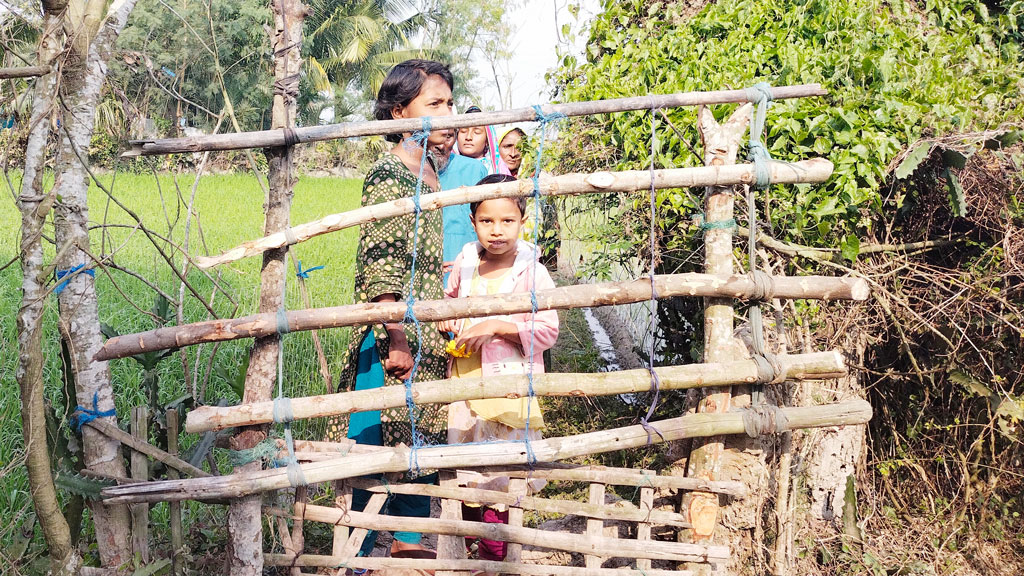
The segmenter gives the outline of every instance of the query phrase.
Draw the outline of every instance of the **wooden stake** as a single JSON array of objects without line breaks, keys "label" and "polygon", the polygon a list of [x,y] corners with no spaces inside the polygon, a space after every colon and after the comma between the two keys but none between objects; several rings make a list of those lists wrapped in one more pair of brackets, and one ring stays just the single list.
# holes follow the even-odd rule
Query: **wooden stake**
[{"label": "wooden stake", "polygon": [[[353,526],[375,530],[403,530],[459,536],[472,536],[545,548],[588,554],[598,553],[609,556],[704,562],[717,562],[726,560],[730,555],[726,546],[708,546],[671,542],[649,542],[642,545],[636,541],[601,537],[580,538],[580,535],[495,524],[431,518],[418,518],[377,515],[351,511],[346,513],[331,507],[308,505],[305,510],[305,519],[332,524],[342,522]],[[268,514],[291,516],[288,511],[279,509],[267,509]],[[437,559],[446,562],[455,562],[450,559]]]},{"label": "wooden stake", "polygon": [[[182,556],[184,546],[182,530],[181,506],[180,502],[170,502],[169,507],[172,556],[172,575],[177,576],[182,576],[184,572],[184,565]],[[177,409],[166,410],[165,416],[168,430],[168,453],[173,456],[178,456],[179,414]],[[168,467],[167,472],[168,479],[174,480],[179,478],[179,472],[173,468]]]},{"label": "wooden stake", "polygon": [[[278,468],[247,474],[172,481],[159,481],[136,485],[113,486],[102,489],[101,496],[107,504],[190,499],[231,498],[286,488],[290,485],[285,469]],[[637,425],[564,437],[548,438],[530,442],[537,462],[548,462],[648,445],[651,440],[644,426]],[[423,469],[470,468],[474,466],[527,465],[529,456],[521,443],[498,443],[427,447],[417,450],[417,461]],[[399,446],[378,453],[348,456],[329,461],[301,465],[304,477],[310,484],[385,472],[403,472],[409,470],[410,448]],[[683,438],[745,433],[744,413],[694,414],[651,423],[661,434],[654,435],[653,442],[671,441]],[[865,424],[873,414],[870,404],[862,399],[835,404],[809,407],[789,407],[780,409],[790,430],[803,428]]]},{"label": "wooden stake", "polygon": [[[554,373],[535,374],[532,390],[536,396],[596,396],[640,393],[650,391],[651,379],[647,369],[590,374]],[[509,375],[475,379],[453,379],[412,384],[412,400],[416,405],[447,404],[458,401],[491,398],[524,398],[530,394],[527,376]],[[290,401],[293,417],[298,420],[348,414],[357,411],[380,410],[406,405],[405,389],[399,385],[375,389],[301,398],[294,398]],[[661,387],[666,390],[755,382],[757,377],[757,365],[752,359],[712,364],[698,364],[656,368]],[[190,411],[186,420],[186,432],[198,433],[225,428],[273,422],[273,401],[229,407],[202,406]],[[785,374],[791,379],[823,379],[845,374],[846,370],[842,357],[837,351],[779,357]],[[353,446],[340,454],[380,450]],[[306,451],[304,444],[296,444],[296,450]]]},{"label": "wooden stake", "polygon": [[[511,478],[509,482],[508,495],[512,500],[509,504],[508,525],[512,527],[523,527],[523,522],[524,510],[525,504],[522,502],[528,498],[528,479]],[[507,543],[505,562],[520,563],[522,554],[522,545],[517,543]]]},{"label": "wooden stake", "polygon": [[[439,534],[437,541],[437,559],[445,561],[463,560],[467,557],[465,541],[465,536]],[[441,503],[441,512],[440,517],[442,521],[462,522],[461,501],[453,498],[442,498]],[[439,483],[441,488],[448,490],[458,489],[457,473],[453,470],[439,470]],[[469,576],[469,572],[450,570],[437,571],[436,576]]]},{"label": "wooden stake", "polygon": [[[142,563],[149,563],[149,503],[137,503],[130,506],[132,525],[132,545],[133,553],[139,557]],[[143,406],[132,407],[131,414],[131,424],[132,436],[142,442],[146,442],[148,438],[148,409]],[[149,480],[149,469],[148,460],[145,454],[137,451],[131,451],[131,476],[134,480],[145,482]]]},{"label": "wooden stake", "polygon": [[[304,525],[303,520],[305,509],[307,502],[307,488],[302,486],[295,488],[295,502],[293,508],[295,516],[293,522],[291,533],[291,548],[296,554],[301,555],[304,550]],[[293,567],[291,571],[293,576],[303,576],[299,567]]]},{"label": "wooden stake", "polygon": [[[732,227],[727,224],[734,221],[733,207],[735,190],[730,186],[709,186],[705,192],[705,222],[711,226],[705,231],[705,272],[711,274],[733,274]],[[750,117],[751,105],[747,104],[736,110],[724,124],[719,124],[709,109],[701,108],[698,112],[698,126],[705,150],[705,164],[710,167],[726,167],[735,163],[740,141],[746,132]],[[733,303],[731,299],[720,297],[708,297],[705,301],[704,330],[704,362],[722,362],[746,351],[733,338]],[[709,539],[717,522],[718,495],[695,492],[683,496],[684,510],[693,526],[693,539]],[[688,462],[687,476],[712,480],[718,479],[716,471],[724,447],[722,436],[716,436],[698,444],[692,449]],[[701,401],[697,409],[698,413],[724,413],[729,411],[732,392],[729,388],[709,392]]]},{"label": "wooden stake", "polygon": [[[558,113],[567,116],[578,116],[648,109],[703,105],[707,104],[749,102],[749,97],[745,90],[719,90],[703,92],[687,92],[664,95],[655,95],[572,103],[548,104],[541,107],[544,114]],[[123,157],[251,148],[279,147],[285,145],[285,136],[279,129],[243,133],[210,135],[181,138],[132,141],[130,150],[122,153]],[[410,133],[422,129],[422,121],[415,119],[345,123],[297,128],[294,135],[300,143],[375,135]],[[537,113],[532,107],[504,111],[432,118],[432,129],[437,130],[537,120]],[[771,87],[773,99],[799,98],[828,94],[819,84]]]},{"label": "wooden stake", "polygon": [[[333,214],[311,222],[295,226],[288,232],[283,230],[242,244],[218,256],[197,258],[196,264],[203,269],[257,255],[267,250],[280,248],[305,241],[317,236],[370,222],[414,213],[416,208],[412,198],[404,198],[389,203],[363,207],[343,213]],[[559,176],[542,176],[538,182],[543,194],[550,197],[569,195],[636,191],[650,189],[652,172],[644,171],[602,172],[590,174],[571,173]],[[754,164],[654,170],[654,185],[655,189],[752,184],[756,179]],[[428,211],[450,206],[497,198],[519,198],[533,196],[533,183],[529,179],[511,182],[460,188],[424,195],[420,198],[420,209]],[[833,164],[826,159],[814,158],[791,163],[772,162],[769,166],[774,183],[814,183],[826,181],[833,172]]]},{"label": "wooden stake", "polygon": [[[349,480],[343,480],[335,483],[335,507],[344,510],[350,510],[352,506],[352,487]],[[345,547],[349,534],[348,527],[337,523],[333,528],[333,535],[332,556],[341,557],[345,555]]]},{"label": "wooden stake", "polygon": [[[281,554],[265,554],[265,563],[269,566],[296,566],[330,568],[341,566],[359,569],[382,570],[420,570],[425,571],[447,569],[467,571],[484,571],[489,573],[516,574],[531,576],[638,576],[636,570],[628,568],[589,569],[583,567],[519,564],[478,560],[453,560],[359,557],[355,558],[338,556],[304,555],[297,558]],[[691,571],[651,570],[645,572],[647,576],[693,576]]]}]

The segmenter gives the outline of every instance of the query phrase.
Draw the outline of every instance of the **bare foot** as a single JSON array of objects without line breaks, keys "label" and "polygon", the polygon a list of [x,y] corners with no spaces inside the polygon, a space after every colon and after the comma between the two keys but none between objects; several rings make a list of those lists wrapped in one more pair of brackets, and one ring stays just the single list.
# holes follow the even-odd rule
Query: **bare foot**
[{"label": "bare foot", "polygon": [[429,552],[433,553],[433,551],[420,544],[416,544],[406,543],[396,539],[392,541],[391,552],[392,557],[397,553],[401,552],[420,551]]}]

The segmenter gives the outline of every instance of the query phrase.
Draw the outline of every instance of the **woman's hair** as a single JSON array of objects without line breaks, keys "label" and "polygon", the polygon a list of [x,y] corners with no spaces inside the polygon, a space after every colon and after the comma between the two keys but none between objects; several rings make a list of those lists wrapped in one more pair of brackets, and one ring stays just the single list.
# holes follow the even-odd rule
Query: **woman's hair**
[{"label": "woman's hair", "polygon": [[[374,115],[377,120],[393,120],[392,111],[396,106],[406,106],[418,96],[426,79],[432,75],[440,76],[447,84],[449,88],[453,88],[453,75],[445,64],[431,60],[419,59],[411,59],[395,65],[389,72],[378,93],[374,111]],[[387,141],[396,143],[401,141],[401,134],[389,134],[384,137]]]},{"label": "woman's hair", "polygon": [[[481,179],[476,185],[482,185],[516,181],[516,178],[507,174],[491,174]],[[526,199],[522,197],[517,198],[507,198],[516,203],[522,215],[525,215],[526,205]],[[475,215],[479,205],[484,201],[478,201],[470,204],[472,214]]]}]

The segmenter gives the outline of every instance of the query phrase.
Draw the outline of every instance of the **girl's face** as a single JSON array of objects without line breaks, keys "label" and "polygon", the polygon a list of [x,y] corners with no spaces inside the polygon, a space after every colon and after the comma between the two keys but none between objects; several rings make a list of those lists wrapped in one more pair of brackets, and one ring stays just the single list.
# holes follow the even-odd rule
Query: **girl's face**
[{"label": "girl's face", "polygon": [[515,200],[504,198],[482,201],[471,219],[479,241],[483,246],[487,253],[493,256],[505,255],[515,251],[521,229],[526,219]]},{"label": "girl's face", "polygon": [[517,130],[513,130],[506,135],[501,141],[499,145],[499,154],[510,170],[514,173],[518,170],[522,162],[522,156],[518,147],[523,135]]},{"label": "girl's face", "polygon": [[478,158],[483,157],[486,151],[487,141],[486,128],[481,126],[476,127],[462,128],[458,130],[458,140],[459,150],[461,154],[471,158]]},{"label": "girl's face", "polygon": [[[452,112],[453,102],[451,89],[442,77],[437,75],[430,75],[424,81],[418,94],[409,104],[396,106],[391,112],[394,119],[418,118],[426,116],[437,117],[449,116]],[[448,132],[447,130],[435,130],[430,133],[427,144],[432,146],[443,145]]]}]

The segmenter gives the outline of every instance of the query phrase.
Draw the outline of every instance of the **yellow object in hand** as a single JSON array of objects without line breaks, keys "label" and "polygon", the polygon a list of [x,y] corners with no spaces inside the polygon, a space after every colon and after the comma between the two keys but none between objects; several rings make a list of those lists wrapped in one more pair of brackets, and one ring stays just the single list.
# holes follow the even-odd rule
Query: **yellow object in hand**
[{"label": "yellow object in hand", "polygon": [[448,354],[456,358],[468,358],[472,353],[467,348],[465,344],[458,346],[455,340],[449,340],[446,345],[445,349]]}]

